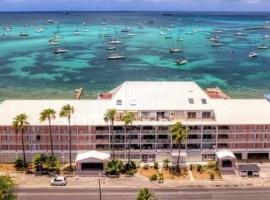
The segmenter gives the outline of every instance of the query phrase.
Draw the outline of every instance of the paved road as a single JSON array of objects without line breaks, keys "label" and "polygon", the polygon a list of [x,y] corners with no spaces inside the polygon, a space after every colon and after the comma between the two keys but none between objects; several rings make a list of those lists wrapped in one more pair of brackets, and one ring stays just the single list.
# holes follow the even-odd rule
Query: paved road
[{"label": "paved road", "polygon": [[[270,188],[221,188],[211,189],[203,188],[199,188],[177,189],[171,188],[169,189],[155,189],[151,190],[155,193],[159,200],[270,200]],[[58,188],[26,188],[17,190],[17,194],[20,200],[99,200],[99,196],[98,189],[92,188]],[[102,188],[102,200],[132,200],[136,199],[136,195],[139,189],[133,188]]]}]

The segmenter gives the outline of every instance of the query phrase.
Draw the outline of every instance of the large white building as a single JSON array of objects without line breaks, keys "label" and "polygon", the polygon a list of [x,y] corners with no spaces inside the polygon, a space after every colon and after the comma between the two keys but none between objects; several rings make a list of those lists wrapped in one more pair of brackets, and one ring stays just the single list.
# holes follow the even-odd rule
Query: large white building
[{"label": "large white building", "polygon": [[[182,145],[183,150],[187,155],[187,160],[202,160],[213,158],[217,150],[229,149],[239,158],[245,159],[255,157],[270,158],[270,103],[264,99],[213,99],[194,82],[124,82],[112,91],[102,94],[95,100],[6,100],[0,106],[0,162],[13,162],[16,155],[22,153],[21,137],[20,133],[16,135],[11,125],[15,116],[22,113],[28,114],[29,127],[24,135],[27,157],[29,161],[36,152],[50,152],[50,145],[48,133],[48,122],[39,122],[39,113],[46,108],[51,108],[59,112],[62,106],[66,104],[72,105],[76,111],[71,117],[72,133],[72,151],[74,159],[77,153],[89,150],[95,150],[109,152],[112,147],[111,143],[112,139],[109,133],[108,123],[104,119],[104,115],[108,109],[116,108],[117,112],[115,119],[114,133],[115,141],[114,147],[117,156],[125,160],[127,154],[129,133],[124,132],[124,125],[121,120],[124,113],[131,110],[137,118],[133,123],[131,140],[132,158],[145,161],[161,160],[169,156],[177,149],[177,145],[172,141],[168,128],[176,122],[180,122],[190,129],[189,137],[186,143]],[[54,152],[63,160],[68,160],[68,141],[67,120],[58,116],[52,122]]]}]

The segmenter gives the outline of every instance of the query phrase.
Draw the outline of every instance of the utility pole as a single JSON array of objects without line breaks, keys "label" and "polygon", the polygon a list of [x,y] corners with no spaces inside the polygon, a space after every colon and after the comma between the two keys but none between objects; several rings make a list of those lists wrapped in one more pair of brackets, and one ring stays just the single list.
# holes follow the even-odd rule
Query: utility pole
[{"label": "utility pole", "polygon": [[101,174],[99,174],[98,184],[99,186],[99,200],[102,200],[101,188],[100,179]]}]

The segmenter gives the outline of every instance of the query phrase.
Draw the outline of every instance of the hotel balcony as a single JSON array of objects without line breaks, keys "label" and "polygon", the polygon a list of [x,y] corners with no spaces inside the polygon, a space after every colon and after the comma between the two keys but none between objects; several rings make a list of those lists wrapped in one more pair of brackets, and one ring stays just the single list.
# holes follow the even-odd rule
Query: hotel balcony
[{"label": "hotel balcony", "polygon": [[203,139],[202,142],[205,143],[216,143],[216,139]]},{"label": "hotel balcony", "polygon": [[157,138],[156,143],[167,144],[171,143],[170,142],[170,140],[168,139],[158,139]]},{"label": "hotel balcony", "polygon": [[200,144],[201,143],[201,139],[188,139],[187,143],[190,144]]},{"label": "hotel balcony", "polygon": [[142,138],[141,143],[145,143],[154,144],[155,143],[155,139],[143,139]]}]

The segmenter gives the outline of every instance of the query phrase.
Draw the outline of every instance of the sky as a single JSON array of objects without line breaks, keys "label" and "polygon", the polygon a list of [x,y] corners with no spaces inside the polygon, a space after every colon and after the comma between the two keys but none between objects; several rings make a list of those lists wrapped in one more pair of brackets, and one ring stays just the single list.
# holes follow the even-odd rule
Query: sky
[{"label": "sky", "polygon": [[270,11],[270,0],[0,0],[0,11],[58,11],[62,10],[83,11],[113,11],[117,10],[138,11],[143,11],[147,10],[154,11]]}]

